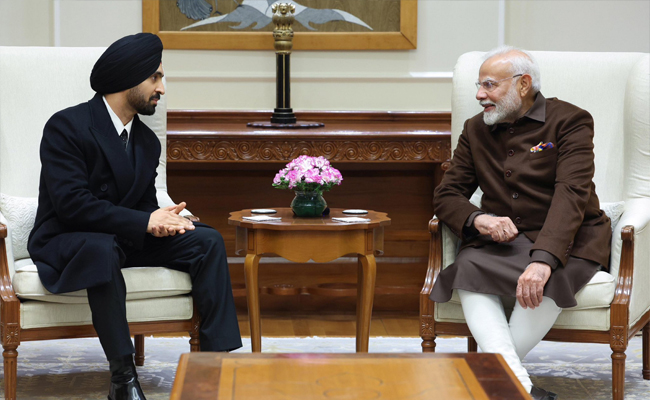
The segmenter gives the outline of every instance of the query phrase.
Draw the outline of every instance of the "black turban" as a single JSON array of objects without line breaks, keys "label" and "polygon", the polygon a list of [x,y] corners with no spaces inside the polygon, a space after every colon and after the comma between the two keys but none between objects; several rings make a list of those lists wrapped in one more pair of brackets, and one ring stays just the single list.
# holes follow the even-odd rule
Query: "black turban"
[{"label": "black turban", "polygon": [[158,36],[150,33],[140,33],[124,37],[111,44],[96,62],[91,73],[90,82],[92,89],[100,94],[107,94],[119,92],[137,86],[155,73],[161,62],[163,46]]}]

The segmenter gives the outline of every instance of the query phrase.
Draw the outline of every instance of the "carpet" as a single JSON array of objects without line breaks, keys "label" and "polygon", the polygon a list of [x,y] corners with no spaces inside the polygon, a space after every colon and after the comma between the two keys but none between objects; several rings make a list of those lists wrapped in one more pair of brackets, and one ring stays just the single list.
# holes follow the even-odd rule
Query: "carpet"
[{"label": "carpet", "polygon": [[[106,399],[109,376],[105,359],[97,338],[86,339],[25,342],[18,349],[18,399],[23,400],[68,400]],[[608,345],[542,342],[525,358],[525,365],[531,374],[534,384],[557,392],[562,400],[611,400],[611,353]],[[137,368],[141,383],[148,400],[169,399],[178,360],[181,353],[189,351],[188,338],[146,338],[145,343],[145,366]],[[308,352],[349,353],[354,351],[355,338],[263,338],[263,352]],[[650,399],[650,381],[644,381],[641,376],[642,362],[641,337],[635,337],[630,343],[627,351],[626,374],[626,400]],[[420,352],[420,338],[380,338],[372,337],[368,349],[373,353],[406,352]],[[459,338],[437,339],[437,352],[466,352],[466,340]],[[251,352],[250,339],[244,339],[244,348],[236,352]],[[0,388],[4,387],[4,371]],[[4,397],[4,393],[0,390],[0,396]]]}]

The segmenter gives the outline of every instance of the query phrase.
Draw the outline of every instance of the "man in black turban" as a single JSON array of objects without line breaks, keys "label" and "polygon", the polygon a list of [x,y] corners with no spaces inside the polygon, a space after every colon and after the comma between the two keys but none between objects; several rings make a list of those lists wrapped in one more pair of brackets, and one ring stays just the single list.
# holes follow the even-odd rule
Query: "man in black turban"
[{"label": "man in black turban", "polygon": [[53,294],[86,289],[94,326],[109,363],[111,374],[109,400],[144,400],[133,361],[134,350],[126,317],[126,288],[121,268],[160,265],[189,273],[192,283],[192,295],[201,317],[200,346],[202,351],[227,351],[242,347],[223,240],[219,232],[204,224],[179,216],[186,203],[159,209],[156,195],[155,180],[161,149],[160,143],[154,132],[141,122],[137,114],[152,115],[160,98],[165,92],[161,59],[163,46],[158,36],[140,33],[117,40],[101,56],[92,70],[90,84],[97,94],[89,101],[56,113],[45,125],[40,152],[42,165],[37,216],[28,243],[28,250],[37,267],[42,284]]}]

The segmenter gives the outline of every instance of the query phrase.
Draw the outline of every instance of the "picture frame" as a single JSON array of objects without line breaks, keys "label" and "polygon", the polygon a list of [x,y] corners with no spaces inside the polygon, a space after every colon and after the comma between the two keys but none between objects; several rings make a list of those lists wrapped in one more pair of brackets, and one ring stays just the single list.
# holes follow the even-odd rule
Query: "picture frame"
[{"label": "picture frame", "polygon": [[[326,32],[322,31],[296,32],[293,41],[293,50],[405,50],[417,48],[417,0],[400,0],[399,31],[383,32]],[[221,50],[274,50],[274,43],[272,32],[230,31],[217,31],[161,30],[161,2],[170,0],[142,0],[143,32],[154,33],[160,37],[166,49]]]}]

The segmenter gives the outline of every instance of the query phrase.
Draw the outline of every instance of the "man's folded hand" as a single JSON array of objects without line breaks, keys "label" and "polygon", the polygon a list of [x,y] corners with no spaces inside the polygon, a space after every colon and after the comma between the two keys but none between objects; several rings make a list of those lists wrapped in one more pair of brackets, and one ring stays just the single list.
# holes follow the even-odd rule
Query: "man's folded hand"
[{"label": "man's folded hand", "polygon": [[492,240],[498,243],[514,241],[518,234],[518,230],[511,219],[508,217],[503,217],[493,216],[486,214],[482,214],[474,217],[474,226],[481,235],[487,235],[491,236]]},{"label": "man's folded hand", "polygon": [[158,237],[174,236],[176,234],[183,234],[187,231],[196,229],[191,221],[179,215],[179,213],[185,208],[186,204],[184,201],[176,205],[161,208],[151,213],[147,229],[147,233],[151,233],[153,236]]}]

